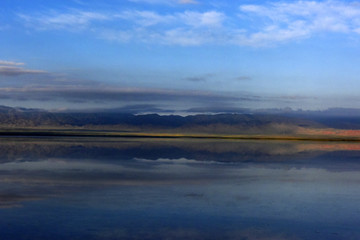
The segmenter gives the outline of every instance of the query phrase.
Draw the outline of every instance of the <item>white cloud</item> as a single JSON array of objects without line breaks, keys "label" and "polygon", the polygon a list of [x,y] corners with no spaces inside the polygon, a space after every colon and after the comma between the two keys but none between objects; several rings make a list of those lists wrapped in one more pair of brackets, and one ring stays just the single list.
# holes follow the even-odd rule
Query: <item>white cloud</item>
[{"label": "white cloud", "polygon": [[[193,11],[177,12],[170,14],[162,14],[152,11],[148,11],[128,10],[115,13],[102,14],[94,12],[73,11],[59,14],[53,12],[35,16],[19,15],[25,22],[30,27],[40,30],[67,30],[71,31],[75,29],[90,30],[100,38],[124,43],[129,42],[134,42],[157,43],[171,45],[199,45],[215,41],[215,35],[220,33],[225,17],[222,12],[214,11],[197,12]],[[101,27],[103,21],[111,22],[113,27]]]},{"label": "white cloud", "polygon": [[297,1],[288,3],[280,2],[276,2],[265,5],[240,5],[240,12],[241,19],[248,19],[261,22],[253,29],[247,29],[247,33],[239,37],[238,44],[253,45],[265,45],[292,40],[311,37],[311,36],[321,32],[336,33],[357,33],[360,26],[360,6],[352,3],[336,1],[323,1],[319,2],[313,1]]},{"label": "white cloud", "polygon": [[79,11],[75,10],[67,13],[61,13],[53,11],[47,12],[49,13],[40,14],[33,16],[28,15],[24,14],[18,14],[19,17],[28,25],[34,28],[43,30],[60,29],[80,29],[88,26],[91,22],[108,20],[109,16],[101,13],[84,11]]},{"label": "white cloud", "polygon": [[[275,2],[263,4],[251,4],[243,5],[229,13],[211,9],[203,11],[169,11],[165,14],[159,11],[147,10],[121,10],[103,13],[92,11],[69,10],[61,13],[53,11],[36,15],[29,15],[19,14],[20,18],[30,27],[40,30],[78,30],[89,31],[101,38],[121,42],[136,42],[179,45],[228,44],[247,46],[270,46],[282,43],[309,38],[320,33],[353,34],[360,35],[360,5],[351,2],[331,1],[303,1]],[[173,0],[169,1],[159,0],[131,0],[136,2],[159,3],[171,2],[176,3],[197,3],[192,0]]]},{"label": "white cloud", "polygon": [[[181,25],[187,25],[195,27],[220,27],[225,19],[225,15],[221,12],[215,11],[208,11],[204,12],[188,11],[177,13],[162,15],[153,11],[138,11],[124,11],[111,17],[112,19],[117,18],[124,19],[141,26],[146,27],[161,24],[166,24],[171,27]],[[169,25],[172,24],[172,26]]]},{"label": "white cloud", "polygon": [[131,2],[141,2],[151,4],[163,4],[167,5],[182,4],[198,4],[198,1],[192,0],[128,0]]},{"label": "white cloud", "polygon": [[181,28],[176,28],[168,30],[164,32],[159,33],[151,31],[146,29],[138,28],[131,31],[109,30],[105,30],[100,34],[100,38],[105,39],[110,41],[114,41],[122,43],[134,42],[135,41],[145,43],[152,43],[167,45],[194,46],[196,46],[208,43],[212,39],[206,31],[196,31],[191,29]]},{"label": "white cloud", "polygon": [[35,70],[27,69],[19,66],[21,66],[25,64],[20,62],[16,62],[10,61],[0,60],[0,76],[15,76],[27,74],[42,74],[47,72],[40,70]]},{"label": "white cloud", "polygon": [[119,14],[116,14],[112,17],[129,20],[139,25],[146,27],[155,25],[160,24],[168,24],[175,21],[176,20],[175,16],[171,15],[161,15],[155,12],[151,11],[125,11]]},{"label": "white cloud", "polygon": [[193,0],[179,0],[178,3],[183,4],[197,4],[200,2]]},{"label": "white cloud", "polygon": [[197,12],[189,11],[187,11],[183,13],[178,15],[183,22],[189,25],[196,27],[204,27],[202,26],[211,27],[220,27],[226,16],[222,13],[217,11]]},{"label": "white cloud", "polygon": [[136,25],[127,29],[115,30],[106,30],[102,31],[101,37],[109,40],[122,42],[137,41],[149,43],[154,42],[162,44],[173,45],[191,46],[209,43],[215,40],[214,35],[220,33],[225,16],[223,13],[215,11],[200,12],[188,11],[164,15],[149,11],[127,11],[116,15],[117,18],[125,19]]},{"label": "white cloud", "polygon": [[24,63],[20,62],[8,61],[4,60],[0,60],[0,65],[16,66],[24,65]]},{"label": "white cloud", "polygon": [[168,1],[170,0],[127,0],[131,2],[135,2],[137,3],[139,2],[151,4],[167,4],[174,3],[174,1],[172,0]]},{"label": "white cloud", "polygon": [[160,36],[162,43],[171,45],[176,44],[174,45],[191,46],[200,45],[206,43],[207,39],[204,34],[195,31],[178,28],[179,29],[173,29],[166,31],[164,35]]},{"label": "white cloud", "polygon": [[123,31],[119,30],[112,30],[106,29],[99,33],[99,37],[103,39],[105,39],[111,41],[126,43],[131,41],[133,39],[134,35],[132,32]]}]

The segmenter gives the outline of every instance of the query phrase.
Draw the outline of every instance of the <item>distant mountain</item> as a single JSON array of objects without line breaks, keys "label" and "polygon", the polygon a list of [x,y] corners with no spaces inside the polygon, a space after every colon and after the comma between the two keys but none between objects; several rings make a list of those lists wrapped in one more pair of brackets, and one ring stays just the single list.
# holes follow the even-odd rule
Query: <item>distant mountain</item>
[{"label": "distant mountain", "polygon": [[284,108],[280,109],[268,109],[252,110],[251,112],[255,114],[266,114],[275,115],[306,120],[317,123],[326,127],[341,129],[360,129],[360,109],[352,108],[331,108],[324,110],[293,110],[290,108]]},{"label": "distant mountain", "polygon": [[100,112],[51,112],[37,109],[15,108],[0,106],[0,127],[5,128],[47,128],[51,127],[60,128],[78,128],[127,131],[150,131],[208,133],[238,134],[243,133],[262,134],[266,133],[289,134],[293,132],[298,128],[323,128],[332,127],[346,129],[360,129],[360,110],[356,109],[330,109],[326,111],[294,111],[290,109],[280,110],[273,109],[265,110],[259,110],[246,113],[233,114],[229,113],[219,114],[205,114],[184,116],[174,115],[161,115],[155,114],[137,115],[126,113],[106,111]]},{"label": "distant mountain", "polygon": [[307,119],[313,121],[318,122],[318,123],[328,127],[342,129],[360,129],[360,109],[348,108],[330,108],[330,109],[319,111],[292,111],[281,114],[284,116]]}]

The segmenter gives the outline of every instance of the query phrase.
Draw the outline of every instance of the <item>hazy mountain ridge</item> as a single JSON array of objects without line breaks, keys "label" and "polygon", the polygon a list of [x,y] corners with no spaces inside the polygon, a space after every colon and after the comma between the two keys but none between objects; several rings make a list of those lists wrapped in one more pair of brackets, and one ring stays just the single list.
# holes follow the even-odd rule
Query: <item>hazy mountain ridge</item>
[{"label": "hazy mountain ridge", "polygon": [[60,127],[70,127],[93,129],[109,129],[140,131],[159,130],[166,131],[189,132],[230,133],[237,133],[241,132],[250,133],[259,133],[263,132],[288,134],[293,132],[298,128],[324,128],[331,127],[343,129],[360,129],[360,110],[352,109],[331,109],[324,111],[294,111],[290,109],[278,110],[280,109],[259,110],[247,113],[238,113],[202,114],[185,116],[173,115],[162,115],[154,114],[136,115],[129,113],[109,112],[51,112],[37,109],[15,108],[0,106],[0,126],[3,128]]}]

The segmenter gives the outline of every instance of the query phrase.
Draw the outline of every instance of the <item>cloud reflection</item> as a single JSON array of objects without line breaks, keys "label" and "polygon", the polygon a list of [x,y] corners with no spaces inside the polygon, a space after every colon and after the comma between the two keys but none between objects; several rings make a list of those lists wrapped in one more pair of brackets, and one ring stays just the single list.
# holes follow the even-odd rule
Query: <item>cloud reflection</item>
[{"label": "cloud reflection", "polygon": [[[32,226],[28,219],[38,219],[44,226],[34,225],[45,233],[59,220],[64,228],[77,228],[71,233],[98,239],[270,239],[290,240],[305,239],[318,231],[316,239],[332,239],[336,236],[345,239],[344,225],[357,236],[359,218],[358,209],[360,174],[359,151],[333,151],[321,144],[316,148],[314,143],[257,141],[234,141],[196,140],[192,141],[151,139],[37,138],[8,138],[0,144],[0,173],[0,206],[2,214],[11,213],[17,217],[12,220],[19,226]],[[333,150],[347,149],[336,143]],[[47,211],[49,215],[42,215],[37,209]],[[331,232],[324,226],[331,226]],[[30,215],[22,215],[22,210]]]},{"label": "cloud reflection", "polygon": [[[327,144],[249,141],[183,141],[179,140],[165,141],[159,140],[109,139],[105,141],[86,139],[81,140],[77,139],[52,140],[46,139],[10,139],[0,143],[0,174],[0,207],[6,207],[19,206],[21,202],[46,198],[96,188],[120,186],[139,186],[197,185],[221,182],[250,183],[265,181],[280,182],[304,182],[320,181],[360,183],[359,177],[360,165],[352,158],[359,155],[359,151],[347,151],[350,157],[348,161],[336,161],[336,152],[352,149],[357,150],[359,146],[348,144]],[[207,193],[203,192],[190,191],[181,195],[198,200],[209,198]],[[11,193],[6,190],[9,184],[18,186]],[[323,156],[334,151],[334,158],[328,157],[324,163]],[[241,195],[241,199],[249,199],[248,195]],[[347,171],[347,175],[343,175],[342,171]],[[238,195],[233,198],[240,199]]]}]

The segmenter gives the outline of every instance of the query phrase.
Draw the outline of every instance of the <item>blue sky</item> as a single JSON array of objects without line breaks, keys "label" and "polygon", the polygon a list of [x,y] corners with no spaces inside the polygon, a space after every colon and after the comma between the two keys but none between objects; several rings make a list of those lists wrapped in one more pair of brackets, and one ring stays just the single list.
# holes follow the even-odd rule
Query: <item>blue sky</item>
[{"label": "blue sky", "polygon": [[219,111],[234,111],[239,108],[265,108],[324,109],[332,107],[343,107],[360,108],[360,97],[358,93],[360,86],[360,1],[262,1],[144,0],[51,0],[2,0],[0,4],[0,105],[56,109],[116,108],[141,112],[169,112]]}]

